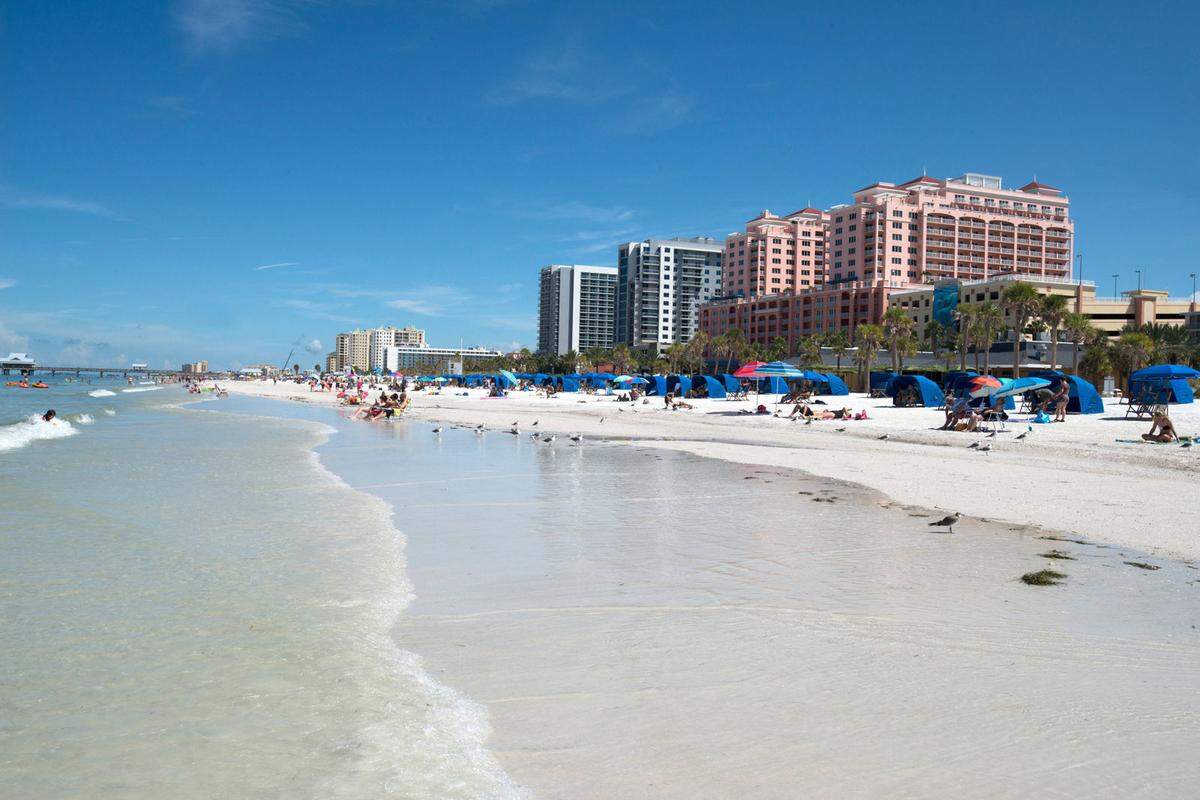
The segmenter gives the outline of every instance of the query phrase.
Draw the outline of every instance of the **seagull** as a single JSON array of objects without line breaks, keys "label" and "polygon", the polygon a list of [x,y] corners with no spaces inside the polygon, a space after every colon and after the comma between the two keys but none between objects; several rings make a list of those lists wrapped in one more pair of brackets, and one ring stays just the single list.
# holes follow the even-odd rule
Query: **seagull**
[{"label": "seagull", "polygon": [[535,440],[538,438],[539,434],[535,431],[530,434],[530,438]]},{"label": "seagull", "polygon": [[989,443],[979,446],[978,451],[981,452],[990,452],[992,449],[992,445]]},{"label": "seagull", "polygon": [[435,427],[431,432],[437,435],[440,435],[443,429],[439,426],[440,427]]},{"label": "seagull", "polygon": [[1024,432],[1015,437],[1015,441],[1020,441],[1025,439],[1027,437],[1028,433],[1029,432]]},{"label": "seagull", "polygon": [[511,425],[512,428],[517,428],[519,424],[519,421],[514,421]]},{"label": "seagull", "polygon": [[992,431],[992,432],[988,434],[988,438],[992,438],[996,437],[997,433],[996,431]]},{"label": "seagull", "polygon": [[1183,448],[1191,448],[1193,443],[1189,441],[1190,442],[1185,442],[1181,444],[1182,449]]},{"label": "seagull", "polygon": [[484,430],[485,427],[484,424],[477,424],[479,425],[475,426],[475,430],[480,431]]},{"label": "seagull", "polygon": [[602,424],[605,420],[605,417],[601,416],[598,422]]},{"label": "seagull", "polygon": [[535,420],[532,424],[533,428],[534,427],[538,426],[540,420]]},{"label": "seagull", "polygon": [[889,434],[884,434],[882,435],[877,437],[877,439],[881,441],[888,440],[889,438]]},{"label": "seagull", "polygon": [[512,435],[516,436],[520,433],[516,426],[512,427],[508,432]]},{"label": "seagull", "polygon": [[836,432],[844,432],[846,429],[846,427],[840,427],[835,429]]},{"label": "seagull", "polygon": [[543,442],[552,444],[556,438],[556,434],[553,434],[542,439]]},{"label": "seagull", "polygon": [[571,441],[578,443],[583,441],[583,436],[579,434],[573,434],[569,437]]},{"label": "seagull", "polygon": [[968,444],[968,449],[972,449],[980,447],[980,442],[976,441],[977,442],[972,442],[969,446]]},{"label": "seagull", "polygon": [[961,517],[960,512],[956,512],[947,516],[946,516],[940,520],[933,522],[927,524],[931,527],[944,527],[948,528],[950,533],[953,533],[953,526],[958,523]]}]

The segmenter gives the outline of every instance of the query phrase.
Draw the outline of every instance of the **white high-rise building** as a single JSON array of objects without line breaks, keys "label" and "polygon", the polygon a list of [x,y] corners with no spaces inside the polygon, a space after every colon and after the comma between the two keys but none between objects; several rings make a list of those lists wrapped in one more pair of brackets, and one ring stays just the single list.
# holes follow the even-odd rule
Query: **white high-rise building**
[{"label": "white high-rise building", "polygon": [[620,245],[618,252],[618,268],[615,323],[615,343],[623,343],[632,348],[654,348],[660,352],[673,343],[687,343],[698,328],[698,307],[720,294],[723,244],[707,236],[683,239],[652,239]]},{"label": "white high-rise building", "polygon": [[409,326],[400,329],[390,326],[377,328],[370,331],[370,348],[369,365],[371,369],[384,369],[384,348],[391,346],[423,347],[426,343],[424,330]]},{"label": "white high-rise building", "polygon": [[572,351],[580,353],[592,348],[611,348],[614,342],[614,323],[617,271],[616,267],[577,265],[551,265],[541,269],[539,279],[539,303],[538,352],[562,355]]}]

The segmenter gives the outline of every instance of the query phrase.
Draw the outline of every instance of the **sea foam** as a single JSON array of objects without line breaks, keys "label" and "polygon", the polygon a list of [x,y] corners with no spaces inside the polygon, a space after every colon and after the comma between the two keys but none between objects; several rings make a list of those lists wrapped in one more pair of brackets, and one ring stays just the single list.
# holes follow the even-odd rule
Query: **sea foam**
[{"label": "sea foam", "polygon": [[105,389],[96,389],[88,392],[89,396],[94,397],[104,397],[115,396],[115,392]]},{"label": "sea foam", "polygon": [[46,422],[38,414],[30,417],[27,421],[6,426],[0,428],[0,451],[17,449],[39,440],[65,438],[78,432],[66,420],[56,419]]},{"label": "sea foam", "polygon": [[122,389],[121,391],[125,393],[131,393],[153,391],[163,388],[162,386],[145,386],[143,387],[135,387]]}]

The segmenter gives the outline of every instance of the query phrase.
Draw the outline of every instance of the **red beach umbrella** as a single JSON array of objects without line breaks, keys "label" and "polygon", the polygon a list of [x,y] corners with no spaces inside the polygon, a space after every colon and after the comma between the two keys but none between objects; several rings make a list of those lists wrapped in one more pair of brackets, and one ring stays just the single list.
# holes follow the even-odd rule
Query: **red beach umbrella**
[{"label": "red beach umbrella", "polygon": [[978,397],[986,395],[1003,385],[1001,381],[991,375],[973,376],[967,383],[967,387],[968,391],[972,397]]},{"label": "red beach umbrella", "polygon": [[737,369],[732,375],[737,378],[753,378],[764,377],[756,373],[758,368],[763,366],[765,362],[748,362]]}]

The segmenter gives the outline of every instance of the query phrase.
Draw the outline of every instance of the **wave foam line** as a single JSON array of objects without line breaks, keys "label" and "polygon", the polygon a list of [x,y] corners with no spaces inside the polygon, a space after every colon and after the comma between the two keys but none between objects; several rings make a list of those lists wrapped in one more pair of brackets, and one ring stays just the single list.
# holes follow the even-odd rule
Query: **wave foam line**
[{"label": "wave foam line", "polygon": [[65,438],[78,432],[66,420],[56,419],[47,422],[38,415],[34,415],[25,421],[0,428],[0,451],[19,449],[40,440]]}]

